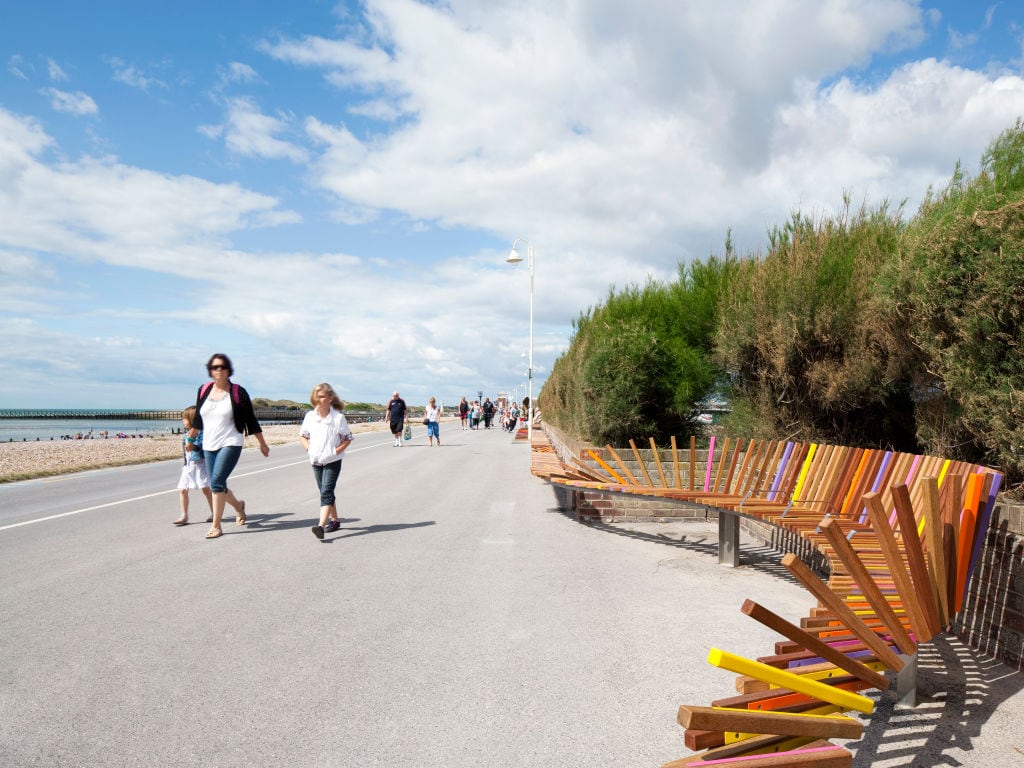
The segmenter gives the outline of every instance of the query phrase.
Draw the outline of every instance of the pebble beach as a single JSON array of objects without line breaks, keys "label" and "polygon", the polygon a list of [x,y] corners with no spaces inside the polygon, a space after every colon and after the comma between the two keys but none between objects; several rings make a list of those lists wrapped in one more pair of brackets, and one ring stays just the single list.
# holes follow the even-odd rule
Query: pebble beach
[{"label": "pebble beach", "polygon": [[[11,482],[100,468],[152,462],[179,458],[181,454],[181,437],[172,435],[158,437],[89,439],[85,440],[62,440],[0,443],[0,482]],[[265,439],[271,445],[297,442],[298,424],[265,426],[263,430]],[[384,429],[386,425],[382,421],[350,425],[354,434]],[[257,444],[254,438],[246,438],[246,449],[255,449]]]}]

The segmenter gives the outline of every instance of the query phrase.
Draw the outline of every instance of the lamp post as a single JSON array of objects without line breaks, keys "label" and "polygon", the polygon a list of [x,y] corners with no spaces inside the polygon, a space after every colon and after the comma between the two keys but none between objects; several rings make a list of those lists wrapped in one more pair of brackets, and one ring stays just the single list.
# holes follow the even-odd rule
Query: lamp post
[{"label": "lamp post", "polygon": [[523,261],[523,257],[516,248],[517,244],[522,243],[527,246],[527,260],[530,278],[530,303],[529,326],[529,351],[528,388],[529,406],[527,412],[528,434],[528,441],[532,446],[532,437],[534,402],[532,382],[533,382],[533,319],[534,275],[534,247],[530,242],[522,238],[515,238],[506,262],[514,265]]}]

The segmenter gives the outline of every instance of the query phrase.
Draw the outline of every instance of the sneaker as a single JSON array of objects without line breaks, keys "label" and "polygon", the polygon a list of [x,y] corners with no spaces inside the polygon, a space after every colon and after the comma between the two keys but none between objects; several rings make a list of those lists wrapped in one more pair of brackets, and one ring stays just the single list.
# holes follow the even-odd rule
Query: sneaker
[{"label": "sneaker", "polygon": [[318,539],[322,540],[324,537],[325,529],[318,525],[312,527],[312,532]]},{"label": "sneaker", "polygon": [[323,529],[325,533],[331,533],[337,531],[340,527],[340,522],[337,520],[330,520],[327,524]]}]

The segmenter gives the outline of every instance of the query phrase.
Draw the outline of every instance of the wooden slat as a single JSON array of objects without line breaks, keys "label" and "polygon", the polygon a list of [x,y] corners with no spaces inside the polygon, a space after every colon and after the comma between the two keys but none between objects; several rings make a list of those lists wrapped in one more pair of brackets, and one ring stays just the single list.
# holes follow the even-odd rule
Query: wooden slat
[{"label": "wooden slat", "polygon": [[918,643],[928,642],[932,636],[926,618],[917,598],[910,575],[906,570],[900,548],[889,525],[889,520],[878,494],[872,493],[864,495],[865,502],[874,531],[875,537],[881,546],[884,558],[909,617]]},{"label": "wooden slat", "polygon": [[714,492],[718,492],[721,488],[721,482],[724,471],[729,458],[729,448],[731,441],[730,437],[726,437],[723,445],[721,451],[718,468],[715,477],[713,485],[708,489]]},{"label": "wooden slat", "polygon": [[633,452],[636,461],[639,465],[648,487],[652,487],[654,485],[649,474],[645,463],[640,455],[634,440],[630,439],[629,444]]},{"label": "wooden slat", "polygon": [[[639,485],[639,483],[628,468],[614,448],[610,444],[605,446],[605,450],[608,451],[611,456],[625,476],[628,478],[629,484],[634,485]],[[624,485],[626,481],[620,480]]]},{"label": "wooden slat", "polygon": [[877,657],[893,670],[900,671],[905,663],[851,610],[847,607],[839,597],[823,583],[793,554],[789,552],[782,560],[782,564],[821,602],[833,611],[843,624],[873,651]]},{"label": "wooden slat", "polygon": [[696,462],[695,463],[696,443],[696,437],[691,435],[690,439],[689,454],[689,490],[695,490]]},{"label": "wooden slat", "polygon": [[883,594],[858,555],[844,535],[839,520],[833,519],[823,523],[823,529],[837,556],[845,566],[879,618],[891,634],[895,643],[904,654],[909,655],[916,651],[916,646],[912,641]]},{"label": "wooden slat", "polygon": [[779,670],[757,662],[713,647],[708,656],[708,662],[714,666],[727,669],[741,675],[747,675],[767,683],[809,695],[846,709],[853,709],[869,714],[873,711],[874,703],[866,697],[831,687],[812,679],[783,670]]},{"label": "wooden slat", "polygon": [[649,440],[653,458],[659,475],[662,487],[667,488],[668,484],[665,476],[658,452],[656,442],[652,436]]},{"label": "wooden slat", "polygon": [[612,476],[616,478],[619,483],[623,483],[624,482],[621,477],[617,475],[613,469],[594,451],[588,451],[590,458],[597,463],[607,472]]},{"label": "wooden slat", "polygon": [[858,720],[844,716],[821,716],[729,709],[682,705],[679,709],[677,720],[684,727],[710,730],[733,731],[746,733],[857,739],[863,734],[863,724]]},{"label": "wooden slat", "polygon": [[892,489],[893,497],[900,531],[902,547],[906,555],[917,598],[929,627],[932,637],[941,630],[938,608],[934,598],[935,589],[928,572],[923,549],[919,535],[914,511],[911,501],[910,490],[904,483]]},{"label": "wooden slat", "polygon": [[805,648],[827,660],[845,671],[883,691],[889,687],[888,679],[825,643],[755,602],[747,599],[741,608],[741,612],[779,633],[799,643]]},{"label": "wooden slat", "polygon": [[710,761],[696,761],[688,764],[693,768],[709,768],[716,766],[723,768],[848,768],[852,765],[852,752],[838,745],[825,746],[792,750],[769,755],[729,758]]},{"label": "wooden slat", "polygon": [[698,755],[693,755],[663,764],[660,768],[683,768],[698,760],[708,760],[728,758],[742,755],[771,754],[807,746],[824,746],[832,743],[828,741],[804,736],[798,737],[767,735],[755,736],[738,743],[734,743],[710,749]]},{"label": "wooden slat", "polygon": [[676,437],[673,435],[671,438],[671,448],[674,472],[674,484],[675,488],[680,489],[682,488],[682,482]]},{"label": "wooden slat", "polygon": [[938,478],[931,476],[923,478],[925,489],[922,514],[925,522],[925,531],[927,563],[933,587],[933,596],[936,601],[940,624],[942,628],[948,627],[951,619],[946,588],[947,579],[942,544],[942,521]]}]

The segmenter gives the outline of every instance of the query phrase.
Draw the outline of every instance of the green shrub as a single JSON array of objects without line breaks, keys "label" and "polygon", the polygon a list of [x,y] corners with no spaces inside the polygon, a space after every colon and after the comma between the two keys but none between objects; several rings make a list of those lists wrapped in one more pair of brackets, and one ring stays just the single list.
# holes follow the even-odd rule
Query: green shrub
[{"label": "green shrub", "polygon": [[976,177],[968,179],[959,166],[941,194],[930,192],[903,237],[901,255],[888,274],[888,295],[892,326],[900,330],[913,362],[917,433],[929,453],[987,463],[1003,468],[1014,482],[1024,478],[1024,431],[1020,425],[1024,416],[1024,272],[1024,126],[1020,121],[989,144]]}]

